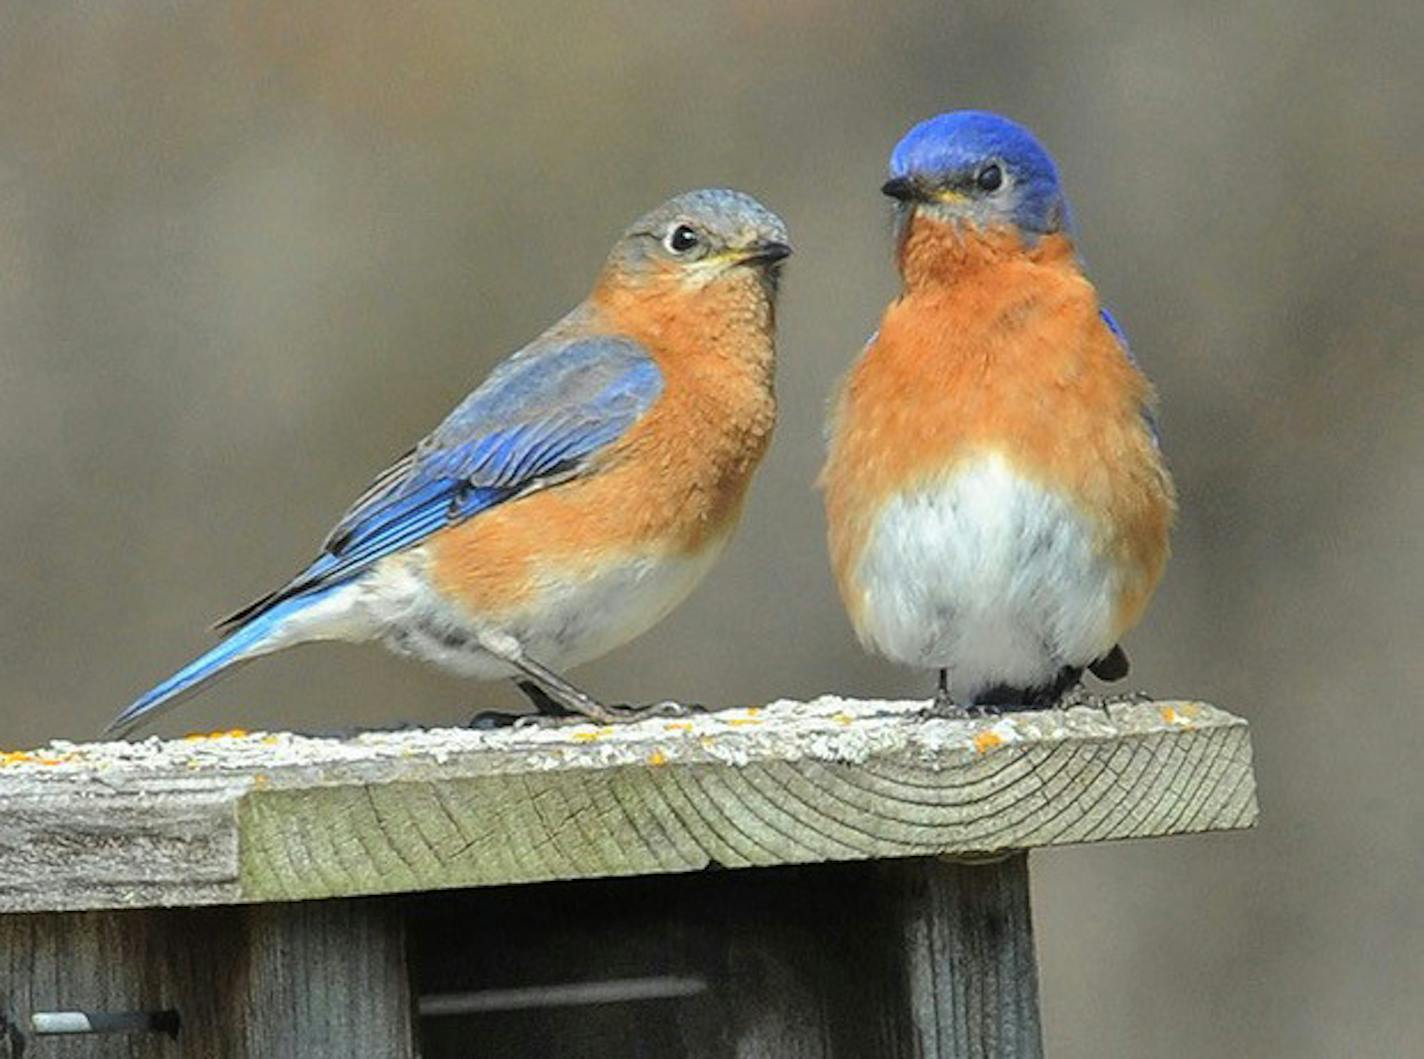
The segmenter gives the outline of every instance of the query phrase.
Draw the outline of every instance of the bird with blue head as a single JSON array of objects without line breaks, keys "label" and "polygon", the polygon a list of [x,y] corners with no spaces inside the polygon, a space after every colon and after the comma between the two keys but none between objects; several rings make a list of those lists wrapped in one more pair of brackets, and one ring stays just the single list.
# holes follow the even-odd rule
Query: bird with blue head
[{"label": "bird with blue head", "polygon": [[791,251],[783,222],[753,198],[729,189],[707,189],[676,196],[631,225],[611,251],[589,296],[558,322],[498,366],[437,428],[380,474],[330,531],[319,556],[288,583],[225,620],[226,639],[126,707],[110,728],[124,731],[185,699],[227,669],[311,640],[374,641],[467,677],[515,679],[541,710],[612,721],[637,714],[600,703],[564,678],[562,670],[606,653],[650,628],[692,591],[716,560],[738,520],[748,484],[768,444],[774,421],[774,313],[779,268]]},{"label": "bird with blue head", "polygon": [[943,711],[1057,704],[1087,669],[1108,680],[1126,675],[1127,660],[1118,640],[1139,620],[1164,571],[1176,499],[1152,423],[1154,392],[1084,274],[1070,234],[1070,214],[1055,162],[1030,131],[1006,118],[981,110],[936,116],[912,128],[894,149],[884,193],[896,201],[897,264],[904,287],[840,387],[822,477],[832,563],[851,621],[864,646],[897,662],[939,671],[937,703]]},{"label": "bird with blue head", "polygon": [[1069,212],[1053,159],[1026,128],[1002,117],[982,111],[962,111],[937,116],[914,127],[895,148],[890,159],[890,178],[882,187],[882,192],[904,204],[906,215],[916,210],[951,221],[960,220],[982,229],[998,226],[1012,227],[1029,239],[1069,229]]}]

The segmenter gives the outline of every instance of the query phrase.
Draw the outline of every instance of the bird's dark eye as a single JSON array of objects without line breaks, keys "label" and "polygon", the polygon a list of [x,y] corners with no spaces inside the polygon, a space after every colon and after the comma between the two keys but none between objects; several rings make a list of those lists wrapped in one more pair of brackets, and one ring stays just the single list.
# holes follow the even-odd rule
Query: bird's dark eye
[{"label": "bird's dark eye", "polygon": [[977,186],[983,191],[991,193],[1001,187],[1003,180],[1003,174],[1000,166],[996,164],[990,164],[979,171],[976,177]]},{"label": "bird's dark eye", "polygon": [[667,248],[674,253],[681,254],[685,253],[697,246],[700,240],[696,231],[688,225],[679,225],[670,232],[666,239]]}]

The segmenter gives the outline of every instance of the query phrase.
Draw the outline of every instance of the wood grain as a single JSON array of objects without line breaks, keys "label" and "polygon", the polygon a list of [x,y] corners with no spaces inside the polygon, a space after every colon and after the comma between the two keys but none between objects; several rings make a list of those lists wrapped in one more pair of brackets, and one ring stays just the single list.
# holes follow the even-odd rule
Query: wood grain
[{"label": "wood grain", "polygon": [[[416,1053],[402,919],[397,908],[373,900],[231,907],[0,915],[0,1014],[15,1030],[0,1034],[0,1059],[20,1059],[20,1055],[107,1059],[159,1059],[184,1055],[209,1059],[343,1059],[357,1055],[409,1059]],[[40,1038],[29,1031],[32,1013],[66,1010],[101,1012],[176,1010],[180,1021],[175,1039],[161,1033]]]},{"label": "wood grain", "polygon": [[927,718],[922,703],[821,699],[605,728],[585,726],[488,732],[459,729],[368,733],[344,739],[261,733],[217,738],[51,747],[0,759],[0,911],[38,911],[271,901],[693,870],[712,864],[734,867],[950,854],[984,854],[1061,844],[1249,827],[1257,816],[1248,727],[1241,719],[1201,702],[1149,702],[961,721]]},{"label": "wood grain", "polygon": [[[1041,1054],[1026,853],[981,864],[923,858],[602,880],[474,890],[423,897],[409,923],[425,990],[451,997],[499,998],[513,986],[548,999],[542,1006],[480,1005],[477,1011],[421,1020],[424,1059],[485,1059],[534,1054],[546,1059],[585,1059],[589,1056],[645,1056],[660,1059],[1037,1059]],[[581,988],[631,977],[698,986],[662,997],[571,1007],[556,1000],[574,982]]]}]

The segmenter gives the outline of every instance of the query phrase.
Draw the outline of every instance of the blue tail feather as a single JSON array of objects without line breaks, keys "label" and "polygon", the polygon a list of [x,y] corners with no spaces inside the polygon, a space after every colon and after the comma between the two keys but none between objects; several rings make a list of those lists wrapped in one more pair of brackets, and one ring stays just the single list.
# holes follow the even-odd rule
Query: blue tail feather
[{"label": "blue tail feather", "polygon": [[221,642],[131,703],[106,727],[106,734],[122,736],[139,724],[153,719],[159,713],[179,704],[225,671],[262,653],[259,649],[272,637],[281,623],[324,597],[338,585],[323,590],[287,599],[236,629]]}]

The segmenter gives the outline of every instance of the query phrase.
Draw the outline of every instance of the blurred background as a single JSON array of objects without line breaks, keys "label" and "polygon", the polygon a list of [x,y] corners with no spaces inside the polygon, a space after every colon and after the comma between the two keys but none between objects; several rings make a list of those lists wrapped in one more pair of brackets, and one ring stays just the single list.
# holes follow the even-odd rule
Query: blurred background
[{"label": "blurred background", "polygon": [[[622,226],[675,191],[717,183],[749,190],[786,217],[796,243],[781,313],[780,425],[738,538],[707,585],[657,630],[577,676],[601,697],[738,703],[816,694],[927,695],[930,679],[863,656],[847,627],[826,569],[815,477],[826,396],[895,290],[881,180],[888,150],[910,124],[945,108],[989,106],[1036,128],[1062,165],[1091,273],[1162,393],[1165,442],[1182,494],[1175,560],[1143,627],[1129,640],[1137,687],[1215,701],[1253,721],[1264,819],[1257,833],[1037,853],[1035,887],[1048,1046],[1055,1057],[1416,1055],[1424,1035],[1424,720],[1420,719],[1424,582],[1424,319],[1424,6],[1413,0],[1348,3],[898,3],[461,3],[299,0],[195,4],[0,1],[0,483],[0,747],[93,737],[121,705],[210,643],[207,624],[292,574],[371,475],[432,426],[491,366],[579,300]],[[462,683],[372,648],[312,647],[253,666],[168,718],[158,730],[462,721],[478,708],[516,703],[509,687]]]}]

